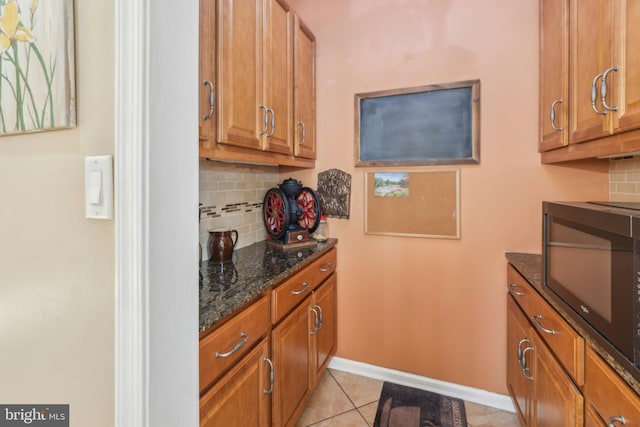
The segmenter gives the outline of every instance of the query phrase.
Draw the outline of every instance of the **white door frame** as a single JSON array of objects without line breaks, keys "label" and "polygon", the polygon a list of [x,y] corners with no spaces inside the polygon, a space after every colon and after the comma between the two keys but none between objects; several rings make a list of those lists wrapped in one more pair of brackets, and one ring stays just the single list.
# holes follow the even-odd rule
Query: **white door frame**
[{"label": "white door frame", "polygon": [[198,94],[198,2],[176,2],[172,0],[115,0],[115,189],[116,292],[115,325],[115,425],[119,427],[198,426],[198,275],[196,269],[198,230],[197,220],[198,196],[197,100]]}]

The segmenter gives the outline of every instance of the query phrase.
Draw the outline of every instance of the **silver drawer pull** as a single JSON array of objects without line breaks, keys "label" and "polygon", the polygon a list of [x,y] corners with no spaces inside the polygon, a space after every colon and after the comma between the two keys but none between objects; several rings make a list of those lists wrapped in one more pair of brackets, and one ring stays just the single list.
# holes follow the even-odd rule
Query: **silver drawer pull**
[{"label": "silver drawer pull", "polygon": [[309,286],[310,285],[306,282],[303,282],[303,288],[297,291],[290,291],[292,295],[298,295],[302,294],[308,290]]},{"label": "silver drawer pull", "polygon": [[614,423],[619,422],[620,424],[621,425],[626,425],[626,421],[624,417],[622,416],[613,416],[608,418],[608,427],[616,427],[616,424]]},{"label": "silver drawer pull", "polygon": [[512,295],[517,296],[523,296],[526,294],[522,291],[518,291],[515,289],[519,287],[520,286],[514,283],[512,283],[508,285],[509,291]]},{"label": "silver drawer pull", "polygon": [[270,383],[270,387],[267,391],[267,389],[263,389],[263,394],[270,394],[273,392],[274,386],[274,367],[273,363],[268,357],[264,357],[263,360],[264,363],[268,363],[270,366],[270,373],[269,377]]},{"label": "silver drawer pull", "polygon": [[548,334],[554,335],[558,333],[558,332],[552,329],[548,329],[542,326],[540,322],[540,321],[543,317],[543,316],[539,314],[537,315],[532,316],[532,319],[536,327],[542,331]]},{"label": "silver drawer pull", "polygon": [[248,341],[248,337],[246,333],[242,332],[241,331],[240,337],[241,335],[241,340],[236,344],[235,344],[231,350],[225,353],[216,352],[215,357],[218,358],[225,358],[231,355],[237,351]]},{"label": "silver drawer pull", "polygon": [[333,268],[333,264],[330,262],[324,266],[320,267],[320,271],[323,272],[331,271]]}]

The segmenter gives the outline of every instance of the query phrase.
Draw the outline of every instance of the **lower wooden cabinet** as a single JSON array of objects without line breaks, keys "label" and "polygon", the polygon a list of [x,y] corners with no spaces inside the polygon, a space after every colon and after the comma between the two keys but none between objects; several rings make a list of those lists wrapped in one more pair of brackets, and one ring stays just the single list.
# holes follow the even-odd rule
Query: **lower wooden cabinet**
[{"label": "lower wooden cabinet", "polygon": [[[540,312],[544,312],[551,306],[541,306],[542,300],[530,304],[530,299],[536,291],[521,278],[513,268],[509,267],[508,275],[511,294],[507,295],[507,384],[522,425],[532,427],[574,427],[583,426],[584,408],[584,399],[580,390],[574,383],[565,366],[561,362],[562,358],[558,358],[552,341],[546,342],[538,332],[540,321]],[[520,305],[516,301],[516,297],[528,302]],[[561,325],[556,324],[555,327],[569,328],[569,324]],[[572,371],[577,368],[571,364]],[[578,345],[584,346],[583,340]],[[577,369],[583,369],[582,364]],[[577,377],[583,378],[581,374]]]},{"label": "lower wooden cabinet", "polygon": [[585,394],[588,422],[584,425],[593,426],[615,426],[636,427],[640,426],[640,396],[623,381],[619,376],[590,346],[586,354],[586,373]]},{"label": "lower wooden cabinet", "polygon": [[322,375],[333,354],[335,354],[337,341],[337,319],[336,315],[337,309],[337,299],[336,295],[337,289],[337,275],[333,274],[312,296],[312,304],[311,309],[315,310],[318,314],[318,321],[316,322],[316,314],[311,310],[312,319],[310,339],[311,354],[310,379],[313,389],[316,386],[319,379]]},{"label": "lower wooden cabinet", "polygon": [[235,426],[248,426],[265,427],[270,426],[271,416],[271,395],[273,388],[273,384],[270,379],[272,371],[270,358],[268,358],[269,352],[268,340],[264,339],[261,343],[239,362],[210,389],[200,398],[200,425],[204,427]]},{"label": "lower wooden cabinet", "polygon": [[277,326],[273,329],[272,336],[273,360],[276,374],[273,401],[273,426],[293,426],[304,409],[306,402],[336,349],[336,293],[337,275],[333,274]]},{"label": "lower wooden cabinet", "polygon": [[336,349],[337,337],[337,294],[336,249],[331,249],[309,265],[278,285],[254,302],[234,315],[218,328],[200,339],[200,426],[212,426],[273,427],[294,426]]}]

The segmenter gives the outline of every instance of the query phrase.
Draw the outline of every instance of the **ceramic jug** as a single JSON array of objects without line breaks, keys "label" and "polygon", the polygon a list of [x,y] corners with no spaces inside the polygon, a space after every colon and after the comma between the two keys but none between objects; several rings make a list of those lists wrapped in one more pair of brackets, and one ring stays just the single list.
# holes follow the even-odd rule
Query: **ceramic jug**
[{"label": "ceramic jug", "polygon": [[[231,260],[234,248],[237,242],[238,236],[237,230],[215,230],[209,232],[208,249],[210,260],[216,262],[221,262]],[[233,238],[234,234],[236,238]]]}]

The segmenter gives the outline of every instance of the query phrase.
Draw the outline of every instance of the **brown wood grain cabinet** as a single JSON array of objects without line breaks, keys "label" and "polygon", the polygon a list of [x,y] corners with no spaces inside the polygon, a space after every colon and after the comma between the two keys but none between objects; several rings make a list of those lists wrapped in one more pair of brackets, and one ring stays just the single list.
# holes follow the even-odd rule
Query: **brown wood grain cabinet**
[{"label": "brown wood grain cabinet", "polygon": [[617,426],[636,427],[640,426],[640,396],[629,387],[610,366],[606,364],[593,348],[589,347],[586,354],[586,374],[585,397],[589,422],[585,425],[602,426]]},{"label": "brown wood grain cabinet", "polygon": [[618,426],[640,427],[640,395],[625,382],[622,376],[596,352],[597,346],[580,335],[571,326],[510,263],[507,268],[508,293],[507,298],[507,385],[522,426],[554,427],[559,426],[612,427]]},{"label": "brown wood grain cabinet", "polygon": [[271,400],[270,366],[268,362],[269,349],[268,340],[264,339],[250,353],[236,364],[230,372],[226,375],[200,398],[200,425],[204,427],[233,426],[247,426],[266,427],[270,426]]},{"label": "brown wood grain cabinet", "polygon": [[[547,163],[578,159],[619,155],[640,150],[640,27],[634,24],[640,19],[640,3],[633,0],[571,0],[568,6],[568,21],[566,17],[567,1],[541,0],[540,31],[541,36],[540,65],[540,133],[539,146],[543,162]],[[549,102],[553,96],[560,96],[561,91],[552,87],[564,84],[568,82],[568,99],[557,105],[556,118],[563,131],[554,133],[549,130],[550,124]],[[558,36],[557,44],[553,44],[545,34]],[[564,69],[568,60],[568,70],[558,79],[558,69]],[[568,142],[560,142],[568,128]],[[565,114],[564,108],[568,108],[567,120],[563,121]]]},{"label": "brown wood grain cabinet", "polygon": [[569,0],[540,0],[540,25],[539,40],[541,51],[539,66],[540,83],[539,90],[539,151],[546,151],[568,145],[568,136],[569,80],[569,59],[568,55],[569,39]]},{"label": "brown wood grain cabinet", "polygon": [[[311,40],[315,40],[311,32],[294,18],[294,13],[285,0],[201,0],[200,40],[201,106],[200,141],[200,157],[225,160],[305,167],[313,167],[315,156],[315,109],[307,106],[315,104],[315,68],[315,50],[308,52],[310,46],[301,41],[295,52],[300,58],[295,68],[306,74],[300,78],[300,113],[294,112],[294,43],[300,39],[294,26],[301,27]],[[308,138],[298,150],[294,145],[294,133],[306,125]],[[313,153],[306,151],[311,146]],[[213,116],[204,120],[209,113]]]},{"label": "brown wood grain cabinet", "polygon": [[[273,426],[293,426],[304,409],[306,403],[336,349],[337,322],[336,295],[337,274],[335,272],[337,251],[333,249],[292,279],[297,286],[292,288],[290,281],[283,284],[286,294],[306,295],[298,304],[293,306],[293,311],[285,316],[273,316],[274,326],[272,334],[273,352],[273,359],[276,375],[273,402]],[[282,298],[283,292],[279,285],[272,292],[272,298]]]},{"label": "brown wood grain cabinet", "polygon": [[295,132],[295,155],[303,158],[316,159],[316,81],[315,69],[316,47],[315,36],[304,23],[301,17],[296,13],[295,18],[294,49],[294,104],[295,118],[294,122]]},{"label": "brown wood grain cabinet", "polygon": [[583,426],[584,400],[581,391],[574,382],[575,378],[583,379],[583,373],[577,373],[574,366],[567,366],[567,360],[572,365],[574,360],[580,361],[577,366],[578,370],[583,371],[583,362],[584,340],[574,332],[568,339],[576,344],[572,347],[581,355],[564,354],[563,343],[553,339],[553,337],[571,335],[572,331],[568,324],[560,325],[561,318],[555,319],[548,315],[551,308],[522,277],[509,264],[507,273],[509,289],[507,297],[507,384],[522,425],[527,426],[552,427],[563,426]]},{"label": "brown wood grain cabinet", "polygon": [[263,296],[206,333],[200,338],[200,425],[205,426],[294,426],[336,349],[337,337],[337,248],[332,248],[295,274],[266,292]]}]

